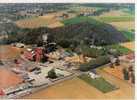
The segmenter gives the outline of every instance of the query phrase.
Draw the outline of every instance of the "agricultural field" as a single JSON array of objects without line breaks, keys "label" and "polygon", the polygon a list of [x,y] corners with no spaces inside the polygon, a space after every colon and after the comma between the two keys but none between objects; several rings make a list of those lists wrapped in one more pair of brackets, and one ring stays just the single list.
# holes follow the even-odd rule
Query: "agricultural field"
[{"label": "agricultural field", "polygon": [[33,18],[20,20],[18,21],[16,21],[17,26],[21,27],[22,28],[32,28],[47,27],[51,28],[63,26],[63,25],[58,19],[57,20],[55,16],[57,15],[53,13],[54,14],[50,14],[46,15]]},{"label": "agricultural field", "polygon": [[120,79],[123,79],[123,75],[122,70],[123,66],[114,66],[114,68],[110,68],[109,66],[102,69],[104,70],[104,71]]},{"label": "agricultural field", "polygon": [[43,27],[47,26],[47,20],[46,20],[43,18],[29,18],[31,19],[26,19],[20,20],[16,22],[17,26],[18,26],[22,28],[34,28]]},{"label": "agricultural field", "polygon": [[7,68],[0,68],[0,89],[5,88],[12,87],[10,86],[15,86],[22,82],[23,80],[21,77],[11,71],[6,69]]},{"label": "agricultural field", "polygon": [[125,36],[128,40],[128,41],[132,41],[131,42],[135,40],[135,36],[134,32],[130,31],[121,31]]},{"label": "agricultural field", "polygon": [[132,86],[123,80],[120,79],[112,75],[107,73],[102,70],[97,70],[104,79],[105,77],[105,79],[119,87],[120,88],[116,90],[105,94],[106,97],[109,97],[109,99],[125,99],[125,98],[129,100],[133,100],[134,98],[134,86]]},{"label": "agricultural field", "polygon": [[109,23],[108,22],[110,23],[111,22],[123,22],[130,21],[134,21],[134,18],[136,17],[132,16],[104,16],[100,17],[97,17],[95,18],[101,21]]},{"label": "agricultural field", "polygon": [[[135,78],[134,73],[134,65],[135,57],[134,59],[135,43],[135,18],[134,11],[135,4],[66,4],[37,4],[0,4],[0,14],[3,17],[0,21],[0,31],[1,35],[0,40],[3,42],[0,42],[0,98],[16,98],[15,95],[19,98],[26,99],[91,99],[119,99],[126,100],[125,99],[133,100],[135,91],[135,86],[134,82]],[[8,91],[12,93],[8,93],[2,92],[4,88],[12,87],[17,85],[18,90],[14,89],[10,91]],[[87,74],[92,70],[95,70],[100,77],[94,78],[95,74],[91,75]],[[20,83],[25,83],[23,84],[20,87]],[[22,97],[23,93],[25,96]],[[22,47],[19,45],[24,45]],[[51,59],[56,58],[58,59]]]},{"label": "agricultural field", "polygon": [[130,15],[128,16],[108,16],[94,17],[92,18],[96,18],[95,19],[100,21],[103,22],[107,23],[117,28],[117,29],[124,30],[128,30],[135,29],[135,20],[134,22],[135,18],[135,17]]},{"label": "agricultural field", "polygon": [[[106,17],[77,17],[70,19],[69,19],[62,21],[64,24],[64,25],[68,25],[75,24],[82,22],[89,22],[98,24],[97,21],[104,22],[109,24],[117,28],[123,30],[121,29],[126,30],[124,29],[129,30],[134,29],[135,25],[134,18],[136,17],[130,16],[121,16],[117,17],[111,16],[110,17],[108,16]],[[96,21],[92,20],[94,19],[98,20]]]},{"label": "agricultural field", "polygon": [[92,86],[93,86],[102,92],[105,93],[112,91],[116,89],[116,87],[108,82],[103,78],[102,77],[95,79],[89,78],[91,77],[85,74],[78,77],[83,80]]},{"label": "agricultural field", "polygon": [[20,54],[20,53],[23,49],[10,46],[11,45],[0,45],[0,59],[10,59],[18,57]]},{"label": "agricultural field", "polygon": [[80,23],[85,22],[89,22],[90,23],[91,21],[92,25],[94,22],[95,25],[100,24],[101,24],[101,23],[93,19],[91,18],[93,17],[77,17],[73,18],[62,21],[64,24],[65,25],[71,25]]},{"label": "agricultural field", "polygon": [[129,49],[135,51],[135,42],[128,42],[124,43],[121,43],[120,45]]},{"label": "agricultural field", "polygon": [[118,29],[128,30],[135,29],[135,22],[133,21],[126,21],[124,22],[112,22],[108,23],[110,24]]},{"label": "agricultural field", "polygon": [[[128,66],[121,65],[119,66],[114,66],[114,68],[109,68],[111,67],[107,66],[104,68],[103,67],[103,71],[104,71],[109,74],[114,76],[115,77],[119,79],[124,80],[123,70],[122,72],[123,68],[126,68]],[[131,85],[132,85],[131,80],[130,78],[128,81],[124,81],[130,84]]]},{"label": "agricultural field", "polygon": [[[54,98],[59,99],[57,98],[62,99],[68,98],[73,99],[119,99],[117,98],[122,99],[128,98],[126,99],[132,100],[134,95],[134,88],[132,87],[128,84],[120,80],[120,81],[116,78],[113,77],[109,75],[109,76],[105,74],[105,75],[101,73],[105,78],[106,79],[111,81],[108,82],[113,81],[111,82],[120,88],[113,91],[106,93],[104,93],[100,91],[94,87],[89,84],[78,78],[76,78],[62,82],[60,83],[45,89],[38,91],[37,92],[24,97],[22,98],[25,99],[40,99],[38,98],[44,99],[48,98],[49,99],[56,99]],[[64,92],[65,91],[67,92]]]},{"label": "agricultural field", "polygon": [[100,15],[100,17],[109,16],[126,16],[130,14],[124,12],[120,10],[112,10],[108,12],[106,12]]},{"label": "agricultural field", "polygon": [[67,98],[74,99],[79,99],[92,98],[96,99],[94,98],[98,99],[97,98],[99,99],[100,97],[100,99],[106,97],[101,93],[103,92],[101,92],[95,88],[91,86],[85,82],[78,78],[73,78],[75,79],[68,80],[63,82],[50,87],[47,89],[42,90],[35,93],[29,95],[23,98],[30,99],[40,99],[38,98],[45,99],[45,98],[52,99],[56,99],[54,98],[59,99],[57,98],[63,99]]},{"label": "agricultural field", "polygon": [[118,29],[127,29],[125,30],[129,29],[128,30],[136,28],[135,27],[135,21],[134,23],[135,17],[133,12],[131,15],[131,12],[130,14],[128,10],[128,12],[124,10],[125,11],[121,10],[116,10],[118,11],[115,10],[111,10],[113,11],[106,12],[100,15],[101,16],[93,17],[94,18],[97,20],[107,23],[112,25]]}]

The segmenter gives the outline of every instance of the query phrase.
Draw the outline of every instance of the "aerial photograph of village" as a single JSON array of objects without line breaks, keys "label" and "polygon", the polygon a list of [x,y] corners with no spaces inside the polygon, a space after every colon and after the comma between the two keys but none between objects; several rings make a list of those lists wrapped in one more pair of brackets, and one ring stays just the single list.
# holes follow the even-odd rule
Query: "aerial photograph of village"
[{"label": "aerial photograph of village", "polygon": [[135,5],[131,3],[127,3],[123,4],[119,3],[112,3],[107,4],[103,3],[82,3],[84,4],[76,3],[17,3],[6,3],[8,4],[1,3],[0,6],[0,99],[101,99],[108,100],[112,99],[117,100],[117,99],[128,100],[134,100],[135,88],[135,51],[134,47],[135,39]]}]

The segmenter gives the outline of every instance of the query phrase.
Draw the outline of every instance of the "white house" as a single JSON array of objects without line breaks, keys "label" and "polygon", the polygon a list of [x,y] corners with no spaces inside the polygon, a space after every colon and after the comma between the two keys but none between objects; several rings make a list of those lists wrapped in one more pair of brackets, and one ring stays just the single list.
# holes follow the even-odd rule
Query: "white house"
[{"label": "white house", "polygon": [[99,78],[101,76],[99,75],[98,75],[92,72],[90,72],[88,73],[91,78],[94,79]]}]

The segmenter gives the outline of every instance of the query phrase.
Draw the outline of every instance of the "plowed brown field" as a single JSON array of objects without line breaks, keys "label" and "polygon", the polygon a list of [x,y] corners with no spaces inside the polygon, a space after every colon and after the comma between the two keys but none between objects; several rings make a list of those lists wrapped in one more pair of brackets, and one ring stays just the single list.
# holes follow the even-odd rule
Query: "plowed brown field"
[{"label": "plowed brown field", "polygon": [[14,73],[4,68],[0,68],[0,89],[7,88],[11,86],[13,86],[17,85],[23,81],[23,79]]},{"label": "plowed brown field", "polygon": [[123,22],[114,22],[108,23],[119,29],[130,29],[128,30],[132,29],[135,29],[135,22],[133,21],[124,21],[126,22],[122,21]]},{"label": "plowed brown field", "polygon": [[[85,82],[77,78],[71,79],[50,87],[29,95],[24,97],[26,99],[46,99],[44,98],[51,99],[96,99],[103,100],[110,99],[108,100],[112,99],[114,100],[118,99],[122,99],[133,100],[134,92],[134,88],[132,87],[128,84],[116,78],[110,77],[110,74],[109,77],[107,73],[107,75],[102,74],[105,78],[105,79],[109,80],[114,84],[116,84],[119,88],[120,86],[120,88],[114,91],[107,93],[103,93],[101,92],[95,88],[91,86]],[[108,76],[108,78],[106,78],[107,76]]]},{"label": "plowed brown field", "polygon": [[56,17],[57,14],[55,13],[51,13],[53,14],[49,14],[42,16],[40,16],[35,18],[27,19],[16,21],[17,26],[21,27],[22,28],[32,28],[47,27],[51,28],[63,26],[63,22],[62,24]]},{"label": "plowed brown field", "polygon": [[0,45],[0,59],[11,59],[19,56],[20,54],[20,53],[23,49],[10,46],[11,45]]},{"label": "plowed brown field", "polygon": [[134,51],[135,49],[135,42],[128,42],[124,43],[119,44],[125,47]]}]

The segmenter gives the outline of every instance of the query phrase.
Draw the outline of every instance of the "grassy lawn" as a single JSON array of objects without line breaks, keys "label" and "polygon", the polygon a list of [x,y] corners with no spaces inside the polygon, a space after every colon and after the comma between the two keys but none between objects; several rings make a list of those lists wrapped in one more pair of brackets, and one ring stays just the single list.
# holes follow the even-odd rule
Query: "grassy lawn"
[{"label": "grassy lawn", "polygon": [[90,78],[88,75],[84,74],[78,77],[83,80],[92,86],[93,86],[102,92],[105,93],[112,91],[116,89],[116,87],[108,82],[103,78],[102,77],[95,79]]},{"label": "grassy lawn", "polygon": [[110,16],[106,17],[99,17],[95,19],[97,19],[104,22],[116,22],[129,21],[134,21],[135,19],[135,17],[133,16],[119,16],[117,17],[113,16]]}]

